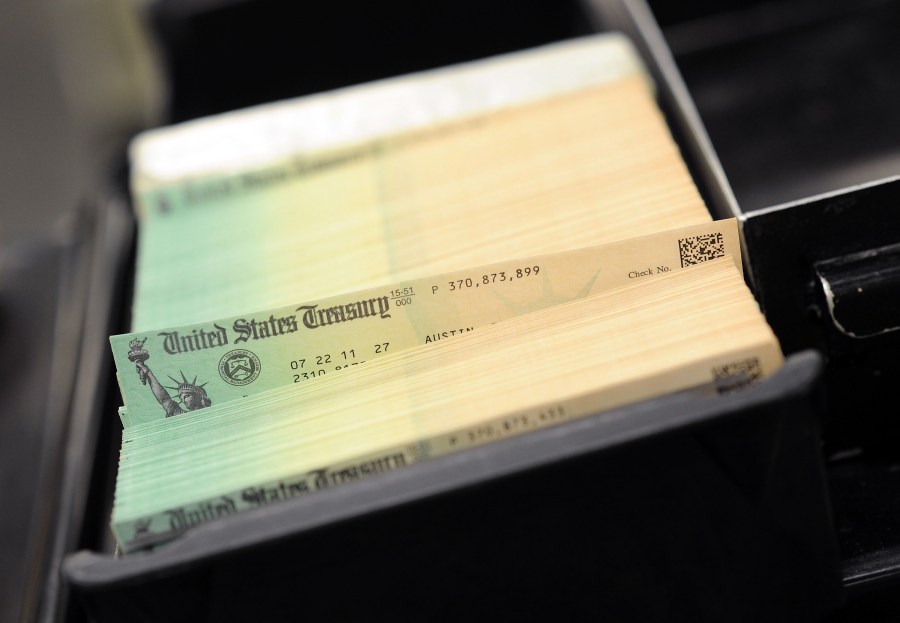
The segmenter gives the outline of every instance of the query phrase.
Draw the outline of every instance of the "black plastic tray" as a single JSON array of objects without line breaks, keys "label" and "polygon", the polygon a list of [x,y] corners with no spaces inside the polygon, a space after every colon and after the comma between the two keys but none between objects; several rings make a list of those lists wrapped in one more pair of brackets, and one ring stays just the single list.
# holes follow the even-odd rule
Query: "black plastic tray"
[{"label": "black plastic tray", "polygon": [[[838,555],[818,432],[825,408],[821,395],[821,358],[803,351],[791,357],[782,371],[760,385],[725,396],[673,395],[403,470],[328,492],[198,527],[166,547],[118,559],[105,554],[102,540],[84,543],[86,550],[67,558],[63,575],[95,621],[191,621],[420,618],[452,620],[493,617],[531,619],[549,610],[559,617],[639,621],[816,621],[837,607],[854,582],[845,538],[842,562]],[[694,176],[713,213],[721,217],[741,214],[731,188],[665,39],[645,3],[604,1],[566,2],[553,19],[523,22],[521,3],[499,2],[496,15],[488,15],[479,4],[445,1],[427,16],[411,1],[390,13],[417,15],[425,26],[413,39],[434,53],[421,59],[393,40],[387,56],[398,64],[385,70],[375,54],[330,55],[336,69],[330,74],[285,71],[251,62],[275,49],[291,50],[301,66],[312,60],[299,50],[291,19],[250,23],[244,34],[265,48],[256,56],[253,44],[237,49],[220,35],[223,20],[244,23],[253,3],[235,2],[185,18],[178,14],[192,3],[159,2],[157,19],[166,38],[174,80],[173,117],[186,118],[256,101],[231,101],[228,97],[270,99],[465,59],[588,32],[590,18],[599,26],[617,25],[632,34],[654,73],[662,104]],[[885,578],[887,554],[865,520],[843,508],[836,512],[842,530],[851,524],[859,546],[854,552],[859,582]],[[476,37],[440,35],[443,13],[480,20]],[[272,92],[255,84],[259,71],[233,72],[243,66],[279,74]],[[857,492],[852,469],[838,502],[845,504]],[[338,50],[345,42],[323,27],[314,40],[331,41]],[[549,3],[534,1],[526,13],[536,16],[552,13]],[[338,35],[342,9],[323,9]],[[388,38],[400,36],[392,21],[374,23]],[[102,503],[89,512],[94,523],[107,517]],[[209,36],[208,44],[193,50],[189,41]],[[305,10],[274,1],[291,15]]]},{"label": "black plastic tray", "polygon": [[671,395],[453,455],[332,490],[203,525],[155,551],[115,558],[86,551],[68,558],[64,573],[97,621],[287,620],[291,616],[322,620],[380,620],[392,616],[448,620],[478,617],[527,618],[537,611],[635,621],[747,620],[796,621],[816,618],[840,601],[838,559],[825,485],[816,421],[820,359],[812,352],[792,357],[783,369],[764,383],[725,395]]}]

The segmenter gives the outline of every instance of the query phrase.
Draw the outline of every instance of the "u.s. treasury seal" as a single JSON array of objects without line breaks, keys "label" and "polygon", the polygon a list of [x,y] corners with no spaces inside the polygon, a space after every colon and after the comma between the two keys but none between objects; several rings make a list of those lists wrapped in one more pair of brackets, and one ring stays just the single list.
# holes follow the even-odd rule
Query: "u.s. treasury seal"
[{"label": "u.s. treasury seal", "polygon": [[248,350],[244,349],[234,349],[225,354],[221,359],[218,366],[219,372],[223,380],[230,384],[237,386],[241,386],[246,385],[254,381],[259,375],[261,368],[261,364],[259,359],[255,354]]}]

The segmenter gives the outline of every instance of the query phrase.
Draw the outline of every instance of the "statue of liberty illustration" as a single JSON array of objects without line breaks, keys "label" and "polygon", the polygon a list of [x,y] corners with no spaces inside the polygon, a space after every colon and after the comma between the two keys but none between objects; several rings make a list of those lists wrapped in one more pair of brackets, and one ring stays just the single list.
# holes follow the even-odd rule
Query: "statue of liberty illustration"
[{"label": "statue of liberty illustration", "polygon": [[[182,381],[169,377],[177,386],[163,386],[146,364],[150,355],[148,351],[143,348],[146,338],[132,340],[129,344],[130,350],[127,356],[129,360],[135,363],[136,369],[142,384],[149,384],[152,392],[166,413],[167,418],[210,406],[212,403],[204,389],[205,383],[198,385],[196,375],[191,383],[180,370]],[[168,392],[167,389],[175,390],[178,400],[174,399]]]}]

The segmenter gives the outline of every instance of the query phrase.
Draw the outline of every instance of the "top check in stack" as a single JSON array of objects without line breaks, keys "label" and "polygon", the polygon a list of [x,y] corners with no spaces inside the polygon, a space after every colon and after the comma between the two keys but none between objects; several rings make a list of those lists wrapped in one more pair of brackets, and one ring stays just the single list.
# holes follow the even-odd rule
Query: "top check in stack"
[{"label": "top check in stack", "polygon": [[144,134],[133,144],[133,184],[140,222],[132,334],[111,338],[124,400],[120,414],[126,426],[113,517],[114,532],[125,550],[161,543],[198,523],[382,471],[663,393],[718,381],[723,386],[761,378],[780,366],[779,348],[742,281],[734,222],[712,223],[654,101],[651,84],[625,38],[604,35],[215,117]]}]

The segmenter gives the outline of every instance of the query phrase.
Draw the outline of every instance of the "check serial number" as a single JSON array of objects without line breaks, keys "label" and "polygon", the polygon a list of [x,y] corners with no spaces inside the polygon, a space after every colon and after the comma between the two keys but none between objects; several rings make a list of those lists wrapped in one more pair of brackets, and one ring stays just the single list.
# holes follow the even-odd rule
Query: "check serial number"
[{"label": "check serial number", "polygon": [[[508,272],[504,271],[482,274],[481,276],[469,277],[448,281],[449,291],[454,291],[490,285],[500,283],[510,283],[518,279],[523,279],[538,275],[540,271],[540,266],[535,265],[515,269]],[[432,294],[438,290],[438,286],[432,286]]]}]

